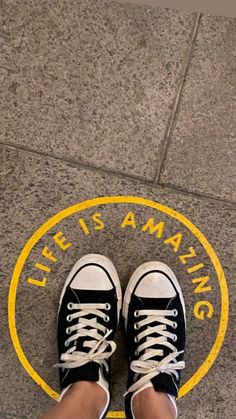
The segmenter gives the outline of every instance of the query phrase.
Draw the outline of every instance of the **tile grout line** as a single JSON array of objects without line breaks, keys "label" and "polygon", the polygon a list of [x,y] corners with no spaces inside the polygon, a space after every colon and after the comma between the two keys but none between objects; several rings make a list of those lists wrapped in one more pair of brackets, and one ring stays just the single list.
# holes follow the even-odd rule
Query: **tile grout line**
[{"label": "tile grout line", "polygon": [[174,122],[180,98],[182,92],[185,79],[189,65],[193,47],[199,27],[200,21],[202,14],[198,13],[196,16],[191,35],[190,39],[190,43],[187,49],[185,57],[180,74],[179,81],[177,88],[176,93],[173,104],[173,107],[169,119],[164,137],[164,144],[162,153],[161,162],[159,169],[153,181],[154,184],[159,184],[161,175],[164,165],[165,159],[170,141],[170,136],[171,132]]},{"label": "tile grout line", "polygon": [[194,197],[213,202],[218,202],[230,205],[231,205],[235,208],[231,208],[236,210],[236,202],[222,198],[218,197],[214,197],[207,194],[202,194],[197,192],[189,191],[186,189],[182,188],[178,186],[167,184],[163,182],[159,182],[159,183],[152,184],[152,186],[157,186],[168,189],[169,190],[177,193],[181,193],[185,195],[189,195]]},{"label": "tile grout line", "polygon": [[52,159],[66,164],[70,164],[71,166],[86,170],[93,172],[102,173],[104,174],[118,176],[116,177],[127,179],[141,182],[149,186],[153,186],[153,181],[140,177],[130,174],[124,174],[121,172],[108,168],[100,166],[95,166],[89,163],[85,163],[81,161],[76,161],[72,159],[59,157],[51,154],[47,152],[35,150],[27,146],[23,145],[17,145],[0,141],[0,146],[29,153],[43,157]]},{"label": "tile grout line", "polygon": [[215,202],[220,202],[235,207],[236,203],[233,201],[218,197],[214,197],[209,195],[204,195],[200,193],[189,191],[180,187],[173,185],[169,185],[162,182],[155,183],[151,180],[146,179],[137,177],[133,175],[128,174],[124,174],[120,172],[106,168],[93,166],[92,165],[67,159],[65,159],[42,152],[37,151],[25,146],[18,146],[6,143],[0,141],[0,146],[11,149],[24,152],[35,155],[41,157],[48,158],[54,160],[62,162],[60,163],[68,164],[75,168],[81,169],[100,174],[110,175],[124,180],[141,183],[144,186],[154,188],[158,187],[165,188],[172,192],[181,193],[185,195],[189,195],[195,197],[199,199]]}]

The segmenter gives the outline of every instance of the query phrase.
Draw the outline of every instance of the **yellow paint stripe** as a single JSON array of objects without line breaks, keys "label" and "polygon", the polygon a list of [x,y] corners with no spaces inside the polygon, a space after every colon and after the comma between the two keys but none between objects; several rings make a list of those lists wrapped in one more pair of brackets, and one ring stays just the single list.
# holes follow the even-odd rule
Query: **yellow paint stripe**
[{"label": "yellow paint stripe", "polygon": [[63,219],[77,212],[99,205],[111,204],[128,203],[147,206],[162,212],[181,222],[187,228],[192,232],[202,245],[211,260],[217,275],[221,292],[221,308],[220,321],[217,336],[209,354],[203,363],[193,375],[181,388],[178,397],[182,397],[194,387],[198,384],[212,366],[223,344],[227,328],[229,307],[227,283],[222,267],[216,254],[211,246],[205,237],[195,225],[183,215],[174,210],[159,203],[154,202],[144,198],[131,196],[112,196],[110,197],[104,197],[96,198],[79,203],[63,210],[48,220],[33,234],[24,247],[17,261],[13,274],[9,290],[8,305],[8,320],[10,333],[13,345],[20,361],[25,369],[32,378],[48,395],[56,400],[59,398],[59,394],[51,388],[33,368],[24,353],[19,340],[17,332],[15,318],[17,285],[25,262],[31,250],[41,237],[49,230]]},{"label": "yellow paint stripe", "polygon": [[113,418],[117,419],[120,418],[124,419],[126,418],[125,413],[124,411],[112,411],[108,412],[108,413],[106,417],[109,418]]}]

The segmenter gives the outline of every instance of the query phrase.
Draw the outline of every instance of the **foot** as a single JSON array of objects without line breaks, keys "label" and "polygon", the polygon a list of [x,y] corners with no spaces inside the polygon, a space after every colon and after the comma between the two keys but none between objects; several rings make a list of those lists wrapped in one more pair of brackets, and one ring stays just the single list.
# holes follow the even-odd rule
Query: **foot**
[{"label": "foot", "polygon": [[180,370],[184,368],[184,360],[185,336],[186,320],[184,300],[179,284],[172,270],[162,262],[148,262],[140,266],[131,277],[124,296],[123,309],[129,356],[128,390],[125,396],[125,406],[127,419],[134,418],[132,406],[133,398],[140,392],[150,387],[157,392],[166,393],[174,404],[178,393],[180,382]]},{"label": "foot", "polygon": [[62,390],[61,399],[72,384],[81,381],[86,381],[95,382],[103,388],[107,394],[107,403],[101,417],[105,417],[110,401],[110,358],[116,348],[115,342],[113,341],[118,324],[122,301],[121,288],[117,272],[114,266],[110,260],[104,256],[100,255],[91,254],[83,257],[75,264],[67,279],[61,294],[58,315],[58,327],[57,331],[58,341],[59,363],[57,365],[60,369],[60,385]]}]

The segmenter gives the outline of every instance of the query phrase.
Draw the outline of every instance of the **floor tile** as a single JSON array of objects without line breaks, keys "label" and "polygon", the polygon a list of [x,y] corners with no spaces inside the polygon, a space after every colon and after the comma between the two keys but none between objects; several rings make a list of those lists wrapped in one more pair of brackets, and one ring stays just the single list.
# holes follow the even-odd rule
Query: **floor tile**
[{"label": "floor tile", "polygon": [[0,75],[2,82],[0,90],[1,128],[0,141],[6,143],[25,147],[69,160],[103,167],[147,179],[153,179],[160,165],[164,139],[182,63],[194,23],[195,15],[190,13],[164,9],[151,9],[147,7],[131,5],[122,5],[109,1],[54,1],[25,0],[21,2],[5,2],[2,9]]},{"label": "floor tile", "polygon": [[186,190],[234,201],[236,201],[236,168],[235,164],[236,146],[235,138],[236,134],[236,121],[235,116],[236,112],[235,93],[236,80],[235,65],[236,31],[236,19],[217,17],[203,16],[201,20],[181,98],[175,124],[167,151],[164,167],[160,179],[164,184],[173,185]]}]

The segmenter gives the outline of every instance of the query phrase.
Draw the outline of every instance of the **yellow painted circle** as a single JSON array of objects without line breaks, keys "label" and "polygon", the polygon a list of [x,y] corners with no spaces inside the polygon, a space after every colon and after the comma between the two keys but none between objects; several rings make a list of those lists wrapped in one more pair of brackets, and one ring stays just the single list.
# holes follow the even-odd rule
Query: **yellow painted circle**
[{"label": "yellow painted circle", "polygon": [[[227,328],[228,320],[228,313],[229,309],[227,284],[225,276],[217,255],[205,237],[195,225],[183,215],[168,207],[144,198],[131,196],[110,196],[104,197],[96,198],[79,203],[63,210],[48,220],[33,234],[24,247],[18,259],[15,267],[10,285],[8,301],[8,317],[10,333],[13,345],[20,361],[27,372],[31,377],[48,395],[56,400],[59,398],[59,394],[50,387],[39,375],[34,369],[26,357],[21,346],[18,335],[15,320],[17,287],[23,267],[31,250],[45,233],[65,218],[77,212],[99,205],[125,203],[129,203],[147,206],[162,212],[181,222],[184,226],[188,228],[201,244],[210,258],[218,278],[221,294],[221,309],[219,327],[215,341],[206,359],[194,374],[181,388],[179,394],[179,398],[185,395],[198,384],[200,380],[204,377],[211,367],[216,359],[223,344]],[[125,417],[123,412],[110,412],[107,417]]]}]

